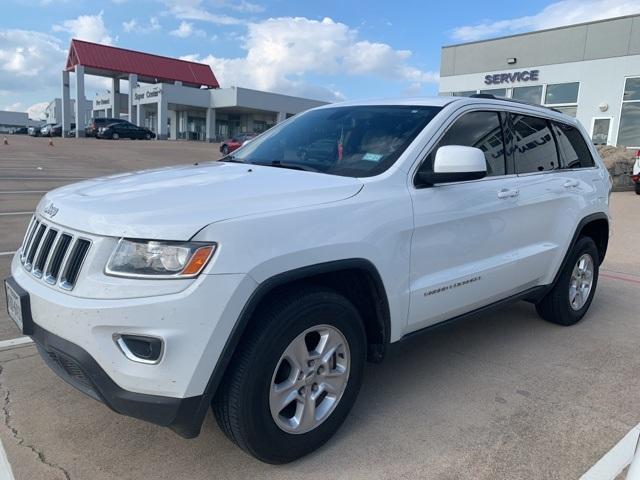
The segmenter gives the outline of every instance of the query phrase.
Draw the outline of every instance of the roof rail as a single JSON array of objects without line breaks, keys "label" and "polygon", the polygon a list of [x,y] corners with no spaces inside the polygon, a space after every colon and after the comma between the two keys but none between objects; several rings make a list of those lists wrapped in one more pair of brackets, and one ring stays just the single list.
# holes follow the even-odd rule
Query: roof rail
[{"label": "roof rail", "polygon": [[490,99],[503,101],[525,105],[544,108],[554,111],[554,112],[563,113],[563,112],[555,108],[523,101],[510,98],[503,97],[499,97],[492,94],[481,93],[477,94],[473,94],[468,98],[473,98]]}]

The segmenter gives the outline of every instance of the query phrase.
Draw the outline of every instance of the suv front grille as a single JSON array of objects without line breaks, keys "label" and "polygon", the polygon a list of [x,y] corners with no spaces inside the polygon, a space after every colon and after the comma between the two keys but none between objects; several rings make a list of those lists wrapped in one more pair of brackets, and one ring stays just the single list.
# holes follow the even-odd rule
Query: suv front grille
[{"label": "suv front grille", "polygon": [[24,237],[20,253],[20,259],[25,269],[35,277],[44,279],[46,283],[57,286],[66,290],[72,290],[76,283],[78,276],[91,245],[91,241],[74,234],[49,225],[39,220],[34,215]]}]

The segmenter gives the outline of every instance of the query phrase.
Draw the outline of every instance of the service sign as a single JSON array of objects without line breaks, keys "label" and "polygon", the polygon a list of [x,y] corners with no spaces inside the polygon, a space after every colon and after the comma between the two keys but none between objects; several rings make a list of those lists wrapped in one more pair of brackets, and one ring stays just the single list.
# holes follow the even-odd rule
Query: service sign
[{"label": "service sign", "polygon": [[510,84],[524,82],[535,81],[539,81],[539,70],[525,70],[521,71],[506,73],[501,73],[486,75],[483,82],[487,85],[491,85]]}]

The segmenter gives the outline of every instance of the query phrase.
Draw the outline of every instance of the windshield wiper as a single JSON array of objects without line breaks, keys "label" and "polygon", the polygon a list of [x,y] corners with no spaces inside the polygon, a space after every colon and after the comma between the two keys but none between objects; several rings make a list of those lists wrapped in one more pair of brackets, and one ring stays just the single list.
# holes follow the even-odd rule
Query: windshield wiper
[{"label": "windshield wiper", "polygon": [[259,165],[270,166],[295,170],[314,172],[320,172],[319,170],[309,166],[299,164],[291,163],[284,163],[278,160],[275,160],[269,163],[259,163]]},{"label": "windshield wiper", "polygon": [[218,160],[218,161],[234,163],[245,163],[244,161],[236,158],[236,157],[232,155],[228,155],[224,157]]}]

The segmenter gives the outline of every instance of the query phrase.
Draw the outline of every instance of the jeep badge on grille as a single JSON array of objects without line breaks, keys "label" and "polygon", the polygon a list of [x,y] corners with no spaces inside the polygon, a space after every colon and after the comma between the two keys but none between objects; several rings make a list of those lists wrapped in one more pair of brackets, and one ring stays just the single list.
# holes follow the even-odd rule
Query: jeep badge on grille
[{"label": "jeep badge on grille", "polygon": [[49,203],[43,211],[43,214],[45,214],[52,218],[57,214],[59,210],[53,203]]}]

